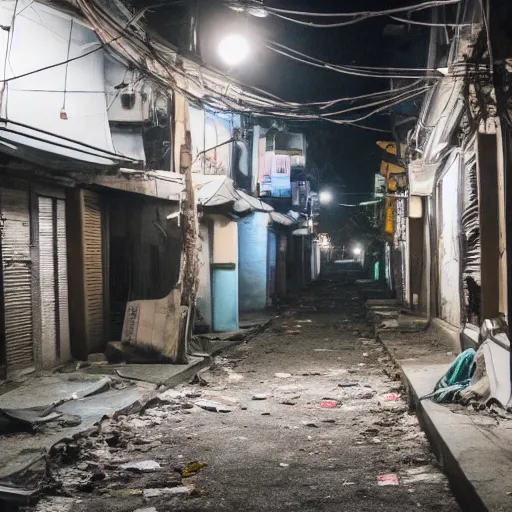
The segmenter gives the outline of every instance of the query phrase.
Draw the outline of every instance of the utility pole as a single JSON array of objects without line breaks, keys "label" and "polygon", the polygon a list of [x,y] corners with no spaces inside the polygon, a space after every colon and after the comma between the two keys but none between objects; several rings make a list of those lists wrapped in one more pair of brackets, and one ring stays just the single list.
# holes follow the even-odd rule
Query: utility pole
[{"label": "utility pole", "polygon": [[198,31],[199,31],[199,0],[189,0],[189,22],[188,45],[188,49],[191,53],[196,55],[201,56]]}]

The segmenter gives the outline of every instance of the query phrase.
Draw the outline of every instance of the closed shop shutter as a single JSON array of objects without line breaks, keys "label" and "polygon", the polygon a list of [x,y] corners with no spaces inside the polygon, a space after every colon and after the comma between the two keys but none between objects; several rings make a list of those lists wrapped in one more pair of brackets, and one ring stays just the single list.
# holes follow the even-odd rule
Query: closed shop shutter
[{"label": "closed shop shutter", "polygon": [[69,300],[68,294],[67,251],[66,228],[66,210],[65,201],[58,199],[56,202],[57,254],[58,282],[59,307],[60,333],[60,356],[61,360],[69,360],[71,356],[70,351]]},{"label": "closed shop shutter", "polygon": [[65,200],[47,197],[39,197],[39,264],[41,299],[41,349],[43,366],[50,366],[58,362],[69,358],[69,327],[66,240],[65,209]]},{"label": "closed shop shutter", "polygon": [[60,342],[57,338],[57,325],[58,317],[56,309],[55,278],[55,261],[53,203],[53,199],[46,197],[39,197],[39,264],[41,303],[41,349],[43,366],[47,366],[55,361]]},{"label": "closed shop shutter", "polygon": [[102,255],[102,228],[101,206],[99,197],[90,193],[84,194],[84,217],[83,221],[84,251],[84,274],[86,321],[89,347],[94,350],[102,350],[103,338],[103,278]]},{"label": "closed shop shutter", "polygon": [[30,234],[29,203],[29,196],[27,191],[21,190],[1,189],[0,194],[0,201],[3,221],[2,248],[3,282],[4,287],[6,362],[8,371],[31,368],[34,364],[33,329],[31,279]]}]

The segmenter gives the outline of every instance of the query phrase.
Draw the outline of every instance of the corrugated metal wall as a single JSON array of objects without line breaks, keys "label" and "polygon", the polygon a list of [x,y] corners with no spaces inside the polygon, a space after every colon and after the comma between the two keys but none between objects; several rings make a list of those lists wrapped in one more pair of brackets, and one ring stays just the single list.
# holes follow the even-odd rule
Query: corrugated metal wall
[{"label": "corrugated metal wall", "polygon": [[469,322],[480,326],[481,282],[481,254],[478,185],[476,151],[476,137],[474,133],[464,148],[463,188],[462,211],[461,219],[462,229],[463,248],[462,260],[464,308],[466,318]]},{"label": "corrugated metal wall", "polygon": [[27,190],[0,189],[0,205],[3,222],[2,239],[2,255],[5,315],[6,364],[9,371],[29,368],[34,366],[33,327],[31,281],[30,228],[29,207],[29,195]]},{"label": "corrugated metal wall", "polygon": [[102,350],[104,313],[103,306],[103,271],[102,248],[102,222],[100,197],[87,191],[84,195],[83,239],[84,243],[84,277],[86,322],[87,336],[90,350]]}]

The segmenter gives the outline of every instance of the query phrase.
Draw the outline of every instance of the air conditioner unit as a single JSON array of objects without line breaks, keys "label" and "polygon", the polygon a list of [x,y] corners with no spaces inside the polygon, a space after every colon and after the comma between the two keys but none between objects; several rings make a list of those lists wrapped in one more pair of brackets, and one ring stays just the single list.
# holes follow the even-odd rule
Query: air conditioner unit
[{"label": "air conditioner unit", "polygon": [[107,100],[108,116],[109,122],[118,123],[145,123],[150,122],[152,98],[152,91],[146,84],[138,84],[136,85],[129,85],[122,89],[109,91],[107,93]]}]

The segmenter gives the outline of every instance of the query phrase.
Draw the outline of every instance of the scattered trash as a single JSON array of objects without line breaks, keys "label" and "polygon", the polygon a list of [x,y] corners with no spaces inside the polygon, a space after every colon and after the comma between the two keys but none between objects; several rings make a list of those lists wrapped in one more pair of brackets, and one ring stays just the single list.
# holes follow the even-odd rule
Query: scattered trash
[{"label": "scattered trash", "polygon": [[153,460],[144,460],[142,461],[135,461],[124,464],[120,466],[123,470],[136,472],[143,473],[148,473],[158,471],[161,469],[161,465],[157,462]]},{"label": "scattered trash", "polygon": [[157,512],[157,509],[154,507],[147,507],[145,508],[140,508],[135,510],[134,512]]},{"label": "scattered trash", "polygon": [[343,486],[349,486],[357,484],[355,482],[345,481],[344,481],[342,485]]},{"label": "scattered trash", "polygon": [[320,407],[324,409],[328,409],[337,407],[337,403],[336,401],[328,400],[327,401],[323,401],[320,403]]},{"label": "scattered trash", "polygon": [[287,335],[297,335],[301,334],[301,332],[297,330],[286,330],[285,333]]},{"label": "scattered trash", "polygon": [[365,352],[361,355],[364,357],[369,357],[369,354],[366,352]]},{"label": "scattered trash", "polygon": [[321,421],[324,423],[329,423],[334,424],[335,422],[335,420],[333,419],[325,419]]},{"label": "scattered trash", "polygon": [[265,400],[267,400],[267,395],[265,394],[255,394],[252,398],[252,400],[260,401]]},{"label": "scattered trash", "polygon": [[383,398],[386,401],[396,401],[400,399],[400,395],[396,393],[391,393],[384,395]]},{"label": "scattered trash", "polygon": [[141,496],[144,492],[140,489],[114,489],[116,490],[111,490],[108,494],[113,497],[126,497]]},{"label": "scattered trash", "polygon": [[269,412],[265,412],[260,415],[264,416],[269,416],[272,414]]},{"label": "scattered trash", "polygon": [[318,425],[316,423],[312,422],[304,422],[305,426],[314,428],[318,428]]},{"label": "scattered trash", "polygon": [[349,382],[347,383],[342,383],[338,384],[339,387],[344,388],[356,387],[360,385],[359,384],[358,382]]},{"label": "scattered trash", "polygon": [[193,490],[191,487],[185,486],[178,486],[180,487],[166,488],[151,488],[143,490],[143,496],[147,499],[161,497],[165,497],[183,495],[190,495]]},{"label": "scattered trash", "polygon": [[278,378],[290,378],[292,375],[289,373],[275,373],[275,377]]},{"label": "scattered trash", "polygon": [[315,352],[333,352],[335,351],[331,349],[327,349],[323,348],[325,349],[314,349]]},{"label": "scattered trash", "polygon": [[188,478],[197,474],[202,468],[206,466],[206,464],[196,461],[190,463],[184,467],[180,469],[181,474],[183,478]]},{"label": "scattered trash", "polygon": [[372,438],[371,442],[374,444],[380,444],[382,442],[380,438],[376,437]]},{"label": "scattered trash", "polygon": [[280,463],[280,467],[286,468],[289,467],[289,464],[285,463]]},{"label": "scattered trash", "polygon": [[446,477],[442,473],[438,471],[434,468],[430,466],[424,466],[406,470],[406,475],[402,479],[403,484],[426,483],[440,483],[444,481]]},{"label": "scattered trash", "polygon": [[223,404],[212,400],[207,400],[203,399],[196,402],[195,401],[195,405],[205,410],[213,412],[228,413],[232,411],[232,407]]},{"label": "scattered trash", "polygon": [[279,402],[283,405],[295,406],[296,404],[297,403],[291,400],[285,400],[281,402]]},{"label": "scattered trash", "polygon": [[379,487],[380,486],[398,486],[399,484],[398,478],[396,474],[386,474],[384,475],[379,475],[377,478]]}]

